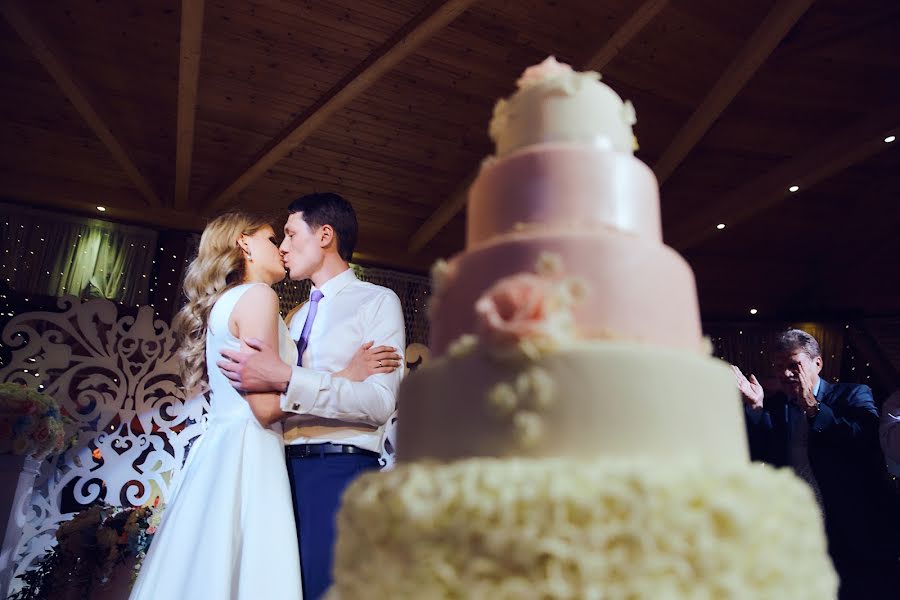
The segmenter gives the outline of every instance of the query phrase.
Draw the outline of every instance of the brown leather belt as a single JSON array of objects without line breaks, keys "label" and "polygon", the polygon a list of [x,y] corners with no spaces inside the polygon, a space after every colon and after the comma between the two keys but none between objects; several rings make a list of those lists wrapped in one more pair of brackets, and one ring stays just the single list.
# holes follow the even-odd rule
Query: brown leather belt
[{"label": "brown leather belt", "polygon": [[379,458],[380,454],[351,445],[326,443],[319,444],[296,444],[285,446],[286,456],[290,458],[298,458],[321,457],[326,455],[343,454],[348,454],[368,456]]}]

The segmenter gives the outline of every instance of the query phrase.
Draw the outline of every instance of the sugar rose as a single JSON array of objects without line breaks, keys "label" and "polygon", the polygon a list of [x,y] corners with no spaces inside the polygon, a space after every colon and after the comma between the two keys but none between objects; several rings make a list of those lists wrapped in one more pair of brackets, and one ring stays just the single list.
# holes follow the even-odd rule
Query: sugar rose
[{"label": "sugar rose", "polygon": [[475,310],[478,318],[479,332],[482,337],[495,343],[506,344],[515,344],[524,340],[540,336],[547,320],[554,289],[550,282],[536,275],[525,273],[520,273],[500,280],[485,292],[475,305]]}]

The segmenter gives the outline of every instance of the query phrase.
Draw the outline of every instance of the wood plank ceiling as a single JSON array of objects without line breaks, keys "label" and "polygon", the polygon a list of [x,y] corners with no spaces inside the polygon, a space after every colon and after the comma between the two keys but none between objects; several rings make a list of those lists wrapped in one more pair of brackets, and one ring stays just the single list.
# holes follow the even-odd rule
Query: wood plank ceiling
[{"label": "wood plank ceiling", "polygon": [[465,190],[483,157],[492,151],[485,131],[495,99],[509,94],[521,69],[551,54],[579,68],[599,68],[610,85],[637,106],[638,157],[654,167],[661,182],[666,241],[684,253],[696,270],[704,317],[743,317],[752,305],[766,315],[900,314],[898,185],[900,181],[900,145],[882,141],[900,133],[900,5],[894,0],[631,0],[302,0],[141,0],[54,0],[40,3],[6,0],[0,3],[0,63],[5,82],[0,101],[0,195],[7,200],[96,215],[96,205],[105,205],[111,219],[196,231],[214,213],[233,204],[276,212],[298,194],[332,189],[352,200],[361,222],[359,261],[417,271],[462,248]]}]

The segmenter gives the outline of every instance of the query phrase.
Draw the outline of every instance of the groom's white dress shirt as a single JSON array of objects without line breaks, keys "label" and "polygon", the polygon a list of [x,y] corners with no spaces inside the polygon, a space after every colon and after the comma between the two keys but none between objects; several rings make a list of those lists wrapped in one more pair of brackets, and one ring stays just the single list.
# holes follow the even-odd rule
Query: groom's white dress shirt
[{"label": "groom's white dress shirt", "polygon": [[[294,366],[289,385],[281,400],[282,409],[297,414],[284,420],[284,438],[286,444],[334,443],[351,445],[378,453],[382,450],[385,425],[396,409],[396,396],[404,371],[405,330],[401,304],[396,294],[390,289],[358,280],[350,268],[317,288],[323,292],[300,366]],[[401,356],[401,367],[388,374],[375,374],[361,383],[331,375],[345,368],[356,351],[367,341],[374,341],[374,346],[384,345],[394,347]],[[295,342],[299,338],[309,310],[309,302],[294,315],[290,325],[291,335]]]}]

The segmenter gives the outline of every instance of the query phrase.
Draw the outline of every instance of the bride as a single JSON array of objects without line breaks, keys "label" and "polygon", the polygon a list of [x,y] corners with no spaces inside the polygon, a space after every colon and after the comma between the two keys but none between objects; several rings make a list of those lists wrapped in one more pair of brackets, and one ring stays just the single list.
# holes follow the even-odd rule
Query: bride
[{"label": "bride", "polygon": [[[130,596],[131,600],[212,598],[219,599],[298,599],[302,597],[300,566],[291,495],[279,425],[259,421],[247,402],[214,365],[222,348],[248,350],[242,340],[255,337],[280,349],[281,357],[290,364],[296,363],[296,348],[280,315],[278,299],[271,286],[284,278],[285,271],[273,229],[264,219],[237,212],[217,217],[203,230],[197,258],[188,267],[183,288],[189,301],[172,322],[180,341],[179,359],[185,389],[190,393],[211,392],[207,431],[194,445],[181,474],[181,481],[167,503],[164,516]],[[378,362],[371,357],[387,349],[362,347],[345,370],[336,375],[359,381],[370,375]]]}]

